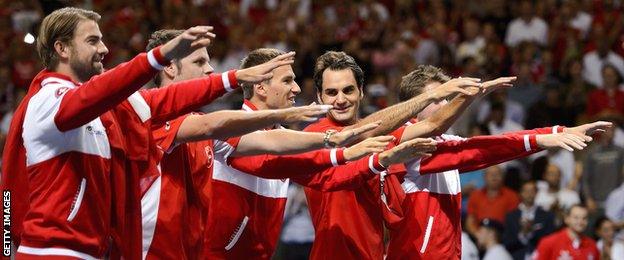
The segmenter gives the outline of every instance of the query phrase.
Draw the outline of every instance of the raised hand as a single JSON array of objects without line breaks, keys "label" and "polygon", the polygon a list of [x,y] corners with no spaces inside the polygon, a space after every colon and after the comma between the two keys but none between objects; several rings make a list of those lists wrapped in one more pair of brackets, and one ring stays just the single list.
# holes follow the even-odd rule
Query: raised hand
[{"label": "raised hand", "polygon": [[462,94],[472,96],[480,92],[480,85],[481,87],[480,79],[476,78],[454,78],[441,85],[433,90],[430,95],[434,100],[438,102],[457,94]]},{"label": "raised hand", "polygon": [[374,153],[379,153],[384,151],[389,143],[394,140],[394,136],[379,136],[368,138],[344,150],[344,156],[347,161],[353,161],[361,158],[367,155]]},{"label": "raised hand", "polygon": [[[613,126],[613,123],[604,121],[596,121],[596,122],[585,124],[579,126],[567,128],[564,128],[563,132],[565,133],[569,133],[574,134],[578,136],[590,136],[594,134],[601,133],[605,132],[606,130],[607,129]],[[591,137],[587,138],[586,137],[586,141],[592,141]]]},{"label": "raised hand", "polygon": [[313,104],[306,106],[275,110],[279,114],[283,117],[282,122],[286,124],[301,122],[313,122],[317,120],[319,116],[325,115],[333,106],[331,105],[320,105]]},{"label": "raised hand", "polygon": [[167,60],[180,59],[187,56],[197,49],[208,47],[216,36],[212,31],[214,27],[210,26],[196,26],[188,29],[178,36],[166,43],[161,48],[161,53]]},{"label": "raised hand", "polygon": [[417,157],[424,157],[431,156],[430,152],[436,151],[436,143],[433,139],[429,138],[416,138],[409,141],[401,143],[401,144],[391,149],[385,151],[379,154],[379,162],[383,165],[387,167],[393,164],[403,163],[413,159]]},{"label": "raised hand", "polygon": [[241,69],[236,72],[236,76],[237,80],[241,83],[259,83],[266,80],[271,79],[273,75],[272,71],[276,68],[281,66],[293,64],[294,60],[295,52],[290,52],[278,56],[267,62],[262,64],[245,69]]},{"label": "raised hand", "polygon": [[489,94],[489,93],[498,89],[504,88],[507,87],[512,87],[513,85],[512,83],[518,78],[514,76],[510,77],[500,77],[496,79],[484,82],[481,87],[481,93],[485,94]]},{"label": "raised hand", "polygon": [[553,134],[536,135],[536,141],[539,147],[544,149],[553,148],[559,147],[567,150],[571,152],[575,150],[583,150],[587,146],[588,138],[591,140],[591,137],[584,135],[580,135],[569,133],[557,133]]},{"label": "raised hand", "polygon": [[345,146],[349,144],[355,140],[359,139],[360,135],[361,135],[378,127],[382,122],[379,121],[364,125],[363,126],[347,130],[343,130],[343,131],[332,134],[329,138],[329,143],[335,146]]}]

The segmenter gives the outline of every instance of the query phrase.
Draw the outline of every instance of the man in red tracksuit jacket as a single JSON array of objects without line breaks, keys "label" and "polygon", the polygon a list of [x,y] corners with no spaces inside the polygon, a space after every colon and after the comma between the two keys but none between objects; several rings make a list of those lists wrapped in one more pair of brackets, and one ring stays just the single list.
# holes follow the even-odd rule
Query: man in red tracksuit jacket
[{"label": "man in red tracksuit jacket", "polygon": [[[461,193],[459,179],[459,173],[485,168],[506,161],[526,156],[539,150],[550,145],[544,134],[564,132],[575,133],[581,137],[592,130],[608,126],[607,122],[599,122],[572,128],[552,127],[509,133],[502,136],[481,136],[468,139],[444,134],[435,138],[441,141],[446,140],[457,144],[452,147],[438,148],[434,156],[406,164],[407,173],[402,184],[407,200],[403,203],[405,217],[402,222],[390,229],[390,237],[387,259],[426,259],[430,258],[459,259],[461,254]],[[406,99],[437,88],[449,78],[440,70],[432,66],[420,66],[414,71],[403,78],[400,89],[400,97]],[[418,120],[425,120],[446,104],[433,104],[418,114]],[[455,169],[448,170],[448,164],[456,164]],[[536,140],[531,140],[531,136],[538,134]]]},{"label": "man in red tracksuit jacket", "polygon": [[[212,77],[183,84],[161,91],[135,92],[171,59],[184,57],[196,49],[206,47],[211,41],[210,27],[194,27],[168,43],[104,73],[100,62],[107,51],[96,23],[99,17],[96,13],[76,8],[64,8],[54,12],[44,19],[38,41],[38,49],[47,68],[34,79],[27,95],[18,108],[11,124],[11,132],[7,140],[3,169],[3,187],[14,193],[15,216],[14,220],[15,234],[19,236],[18,259],[55,256],[62,258],[102,258],[110,248],[110,238],[113,242],[113,257],[132,259],[141,258],[140,177],[147,181],[159,175],[157,164],[160,157],[149,131],[151,124],[197,108],[224,93],[241,73],[232,71],[222,77]],[[273,69],[269,66],[256,71],[245,78],[262,81],[268,77],[265,73]],[[64,30],[71,35],[60,35]],[[69,29],[59,30],[63,25]]]},{"label": "man in red tracksuit jacket", "polygon": [[[384,254],[383,235],[383,221],[388,221],[378,209],[380,198],[382,202],[387,199],[376,192],[382,184],[386,186],[399,183],[377,178],[361,188],[349,191],[321,192],[306,188],[306,193],[316,232],[311,258],[316,259],[345,258],[370,259],[382,259]],[[314,131],[322,131],[328,129],[339,129],[358,122],[356,110],[362,97],[361,87],[363,80],[359,68],[353,59],[344,53],[328,52],[316,60],[315,81],[320,101],[325,104],[333,104],[334,108],[329,114],[328,118],[310,126],[307,130]],[[446,122],[435,130],[442,131],[448,128],[461,111],[469,104],[473,97],[466,95],[459,95],[447,107],[428,119],[406,127],[399,136],[402,142],[421,135],[436,135],[434,131],[423,131],[433,118],[446,117]],[[461,161],[448,159],[448,155],[456,153],[458,144],[451,142],[441,142],[431,158],[425,159],[444,158],[442,167],[437,169],[449,170],[461,166]],[[527,135],[500,140],[516,147],[526,142],[530,150],[536,149],[536,136]],[[381,111],[398,122],[395,124],[403,124],[408,118],[396,118],[403,116],[414,116],[425,107],[402,112],[387,112],[399,108],[391,107]],[[501,78],[496,81],[485,82],[482,87],[486,90],[509,84],[514,78]],[[550,136],[544,140],[561,140],[562,136]],[[440,90],[436,89],[423,96],[433,96]],[[460,80],[455,79],[445,83],[442,87]],[[387,223],[393,229],[398,222]],[[451,148],[456,148],[451,152],[445,152]],[[582,142],[577,139],[569,142]],[[427,106],[432,102],[423,104]]]},{"label": "man in red tracksuit jacket", "polygon": [[588,210],[584,206],[578,205],[574,205],[565,211],[564,218],[565,225],[562,229],[543,238],[539,243],[537,248],[532,257],[535,260],[562,259],[601,259],[599,251],[595,241],[583,234],[587,228],[588,222]]}]

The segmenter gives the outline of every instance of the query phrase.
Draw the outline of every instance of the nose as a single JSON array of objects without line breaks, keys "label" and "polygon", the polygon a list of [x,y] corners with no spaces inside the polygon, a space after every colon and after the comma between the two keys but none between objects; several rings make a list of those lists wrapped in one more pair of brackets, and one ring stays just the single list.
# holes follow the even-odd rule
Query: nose
[{"label": "nose", "polygon": [[204,69],[204,74],[207,75],[208,75],[214,72],[214,68],[208,63],[206,63],[206,65]]},{"label": "nose", "polygon": [[336,99],[336,103],[339,104],[345,104],[347,102],[346,95],[345,97],[344,93],[340,92],[337,96]]},{"label": "nose", "polygon": [[109,51],[105,44],[104,43],[100,41],[100,43],[99,43],[97,52],[102,56],[105,56]]},{"label": "nose", "polygon": [[301,91],[301,89],[298,84],[294,81],[293,82],[293,87],[291,88],[291,92],[296,95],[300,93]]}]

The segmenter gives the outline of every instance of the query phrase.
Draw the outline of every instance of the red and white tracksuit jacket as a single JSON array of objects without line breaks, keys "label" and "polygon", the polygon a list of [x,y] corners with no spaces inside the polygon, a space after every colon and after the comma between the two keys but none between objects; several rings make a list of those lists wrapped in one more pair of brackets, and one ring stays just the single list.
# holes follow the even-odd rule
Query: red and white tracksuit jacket
[{"label": "red and white tracksuit jacket", "polygon": [[[331,171],[325,174],[315,174],[334,165],[345,163],[341,150],[323,150],[288,156],[272,156],[264,155],[235,158],[229,158],[232,149],[225,153],[216,149],[211,188],[208,223],[206,224],[205,257],[223,259],[269,259],[274,253],[283,219],[289,181],[288,177],[294,176],[293,181],[323,189],[337,189],[350,186],[373,175],[369,168],[368,161],[374,166],[381,168],[375,158],[363,160],[348,165],[349,171]],[[246,100],[243,108],[248,111],[257,109]]]},{"label": "red and white tracksuit jacket", "polygon": [[594,240],[586,236],[581,234],[579,239],[573,241],[568,232],[570,231],[565,227],[560,230],[543,238],[539,242],[538,246],[531,259],[538,260],[563,259],[573,259],[596,260],[601,259],[599,250]]},{"label": "red and white tracksuit jacket", "polygon": [[[160,174],[156,166],[161,157],[150,135],[150,123],[170,118],[203,105],[212,96],[225,91],[220,79],[198,81],[192,84],[184,84],[165,90],[135,91],[150,80],[164,63],[158,48],[80,84],[73,82],[66,76],[44,71],[35,78],[28,95],[20,106],[22,110],[13,120],[11,129],[23,135],[24,150],[19,148],[20,136],[16,136],[7,149],[24,153],[24,166],[17,161],[6,166],[3,185],[16,193],[29,196],[30,204],[24,208],[23,228],[18,254],[31,255],[55,255],[82,258],[102,258],[110,246],[109,241],[111,237],[114,243],[112,257],[135,259],[141,258],[140,181],[148,182]],[[15,204],[24,203],[22,196]]]},{"label": "red and white tracksuit jacket", "polygon": [[[389,221],[393,214],[387,214],[385,210],[390,208],[395,198],[390,199],[389,194],[384,188],[383,194],[380,179],[382,175],[378,174],[359,185],[348,190],[330,191],[323,191],[306,187],[305,191],[312,219],[315,229],[315,239],[310,257],[312,259],[382,259],[384,254],[383,233],[384,220]],[[307,127],[304,131],[315,132],[324,132],[331,129],[340,131],[345,127],[327,117]],[[398,142],[401,138],[404,128],[400,129],[392,133]],[[401,185],[394,179],[395,182],[385,181],[386,188]],[[394,176],[385,176],[386,180],[393,180]],[[382,195],[387,199],[384,203],[381,199]]]},{"label": "red and white tracksuit jacket", "polygon": [[147,259],[199,259],[201,255],[205,222],[207,218],[209,187],[214,155],[213,145],[223,148],[225,142],[217,140],[207,140],[189,143],[175,144],[175,138],[182,123],[188,114],[167,122],[161,127],[154,131],[153,134],[160,148],[167,151],[161,162],[162,175],[159,183],[153,183],[160,186],[160,199],[158,207],[158,211],[153,238],[147,254]]},{"label": "red and white tracksuit jacket", "polygon": [[479,136],[468,139],[449,135],[443,135],[436,138],[440,143],[433,156],[422,160],[416,160],[406,165],[407,171],[402,186],[406,194],[406,198],[403,204],[405,217],[398,225],[390,229],[390,238],[387,259],[428,259],[432,258],[449,259],[459,259],[461,255],[461,188],[459,173],[485,168],[503,162],[519,158],[540,151],[534,139],[536,134],[548,134],[562,130],[562,127],[551,127],[510,133],[497,136]]}]

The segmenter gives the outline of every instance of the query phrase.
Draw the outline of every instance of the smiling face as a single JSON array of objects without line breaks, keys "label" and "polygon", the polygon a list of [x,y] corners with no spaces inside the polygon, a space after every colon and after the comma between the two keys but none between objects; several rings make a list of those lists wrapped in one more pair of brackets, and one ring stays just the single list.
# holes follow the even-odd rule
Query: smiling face
[{"label": "smiling face", "polygon": [[95,21],[85,19],[78,24],[73,38],[68,46],[69,50],[69,54],[67,58],[71,69],[81,82],[87,81],[94,76],[100,74],[104,71],[102,61],[104,57],[109,51],[102,41],[102,34],[99,29],[99,27]]},{"label": "smiling face", "polygon": [[260,83],[259,89],[255,90],[265,97],[264,101],[267,107],[271,109],[279,109],[292,107],[295,103],[295,98],[301,91],[301,89],[295,81],[295,75],[291,65],[286,65],[285,66],[281,66],[273,70],[273,76],[270,80]]},{"label": "smiling face", "polygon": [[350,125],[355,123],[358,119],[358,115],[360,102],[363,97],[363,93],[359,87],[352,71],[348,69],[335,70],[327,69],[322,73],[322,88],[318,98],[321,103],[324,104],[333,105],[333,109],[327,114],[331,119],[344,125]]}]

